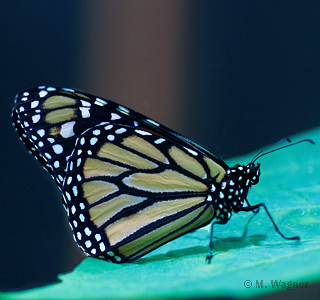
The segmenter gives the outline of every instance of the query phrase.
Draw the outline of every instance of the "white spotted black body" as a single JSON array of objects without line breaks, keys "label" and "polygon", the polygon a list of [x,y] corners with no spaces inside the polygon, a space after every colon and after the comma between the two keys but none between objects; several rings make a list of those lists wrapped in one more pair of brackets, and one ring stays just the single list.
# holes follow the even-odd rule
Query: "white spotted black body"
[{"label": "white spotted black body", "polygon": [[221,183],[218,186],[215,182],[212,188],[212,197],[214,200],[214,206],[217,213],[216,219],[219,221],[227,221],[232,217],[232,212],[236,213],[240,211],[246,201],[249,189],[253,185],[257,184],[259,182],[260,172],[260,164],[251,163],[247,165],[237,165],[227,171]]}]

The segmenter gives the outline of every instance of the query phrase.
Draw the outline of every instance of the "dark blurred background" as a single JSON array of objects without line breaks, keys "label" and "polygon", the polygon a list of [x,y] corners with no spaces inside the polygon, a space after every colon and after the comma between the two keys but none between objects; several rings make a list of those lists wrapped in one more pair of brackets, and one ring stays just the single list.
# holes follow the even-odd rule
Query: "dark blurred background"
[{"label": "dark blurred background", "polygon": [[0,290],[18,289],[37,286],[56,281],[57,273],[68,272],[79,263],[83,256],[73,241],[60,199],[61,195],[50,177],[26,150],[11,125],[10,115],[15,94],[25,88],[40,85],[61,86],[80,89],[98,96],[111,99],[138,111],[189,137],[223,158],[243,154],[276,141],[283,137],[320,125],[320,1],[283,1],[167,0],[43,1],[13,1],[3,1],[0,8],[1,60],[0,72],[2,104],[1,112],[0,245]]}]

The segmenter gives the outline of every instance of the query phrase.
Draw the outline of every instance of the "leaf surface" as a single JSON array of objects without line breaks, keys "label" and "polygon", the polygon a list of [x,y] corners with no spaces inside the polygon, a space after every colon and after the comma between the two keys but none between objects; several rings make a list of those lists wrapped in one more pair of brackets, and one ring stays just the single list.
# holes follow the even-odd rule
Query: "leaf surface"
[{"label": "leaf surface", "polygon": [[[20,292],[0,294],[1,299],[180,299],[214,297],[225,297],[246,298],[271,293],[290,288],[290,281],[309,285],[320,281],[320,160],[319,152],[320,137],[320,128],[292,137],[293,142],[305,138],[310,138],[317,142],[315,146],[305,143],[267,155],[260,159],[261,165],[261,180],[249,193],[248,199],[251,204],[265,203],[282,233],[287,236],[300,235],[301,242],[283,240],[277,233],[263,209],[256,215],[243,212],[234,215],[228,224],[214,227],[214,241],[215,253],[211,265],[205,263],[208,247],[209,226],[195,231],[167,244],[134,263],[118,265],[90,258],[85,259],[72,273],[60,275],[61,283]],[[240,163],[247,164],[255,153],[227,161],[230,165]]]}]

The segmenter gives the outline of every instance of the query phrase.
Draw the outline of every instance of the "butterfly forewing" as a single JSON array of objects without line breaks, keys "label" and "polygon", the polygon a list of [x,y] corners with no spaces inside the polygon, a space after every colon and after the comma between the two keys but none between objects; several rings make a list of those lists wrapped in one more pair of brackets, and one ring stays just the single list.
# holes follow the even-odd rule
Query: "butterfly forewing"
[{"label": "butterfly forewing", "polygon": [[32,153],[48,171],[52,174],[60,188],[65,175],[65,169],[68,157],[71,153],[74,147],[76,138],[87,129],[104,121],[114,124],[121,124],[134,127],[143,126],[145,130],[169,137],[177,142],[206,153],[206,155],[226,168],[228,167],[221,160],[194,143],[171,130],[144,116],[130,109],[109,100],[99,98],[76,90],[50,87],[40,87],[25,91],[18,94],[15,100],[13,115],[14,124],[20,136],[28,148]]},{"label": "butterfly forewing", "polygon": [[131,261],[140,257],[167,242],[183,234],[209,223],[215,215],[212,205],[212,199],[208,198],[209,192],[211,187],[210,178],[217,175],[217,180],[221,179],[225,173],[224,169],[198,152],[192,151],[169,139],[139,128],[103,122],[105,123],[89,129],[79,136],[67,167],[65,180],[63,186],[64,197],[67,204],[69,219],[76,240],[87,254],[119,262]]}]

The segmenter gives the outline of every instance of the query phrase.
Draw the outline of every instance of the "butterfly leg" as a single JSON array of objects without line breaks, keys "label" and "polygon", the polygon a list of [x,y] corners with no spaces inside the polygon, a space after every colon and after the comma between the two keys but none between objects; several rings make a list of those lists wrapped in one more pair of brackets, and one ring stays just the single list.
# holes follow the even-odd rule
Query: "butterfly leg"
[{"label": "butterfly leg", "polygon": [[206,260],[207,263],[210,264],[213,256],[213,226],[216,224],[225,224],[229,221],[227,220],[222,220],[220,221],[216,221],[211,223],[210,237],[209,248],[209,255],[207,255]]},{"label": "butterfly leg", "polygon": [[300,238],[299,236],[289,237],[284,236],[279,229],[264,203],[262,203],[255,205],[251,206],[251,205],[246,207],[242,207],[242,209],[238,211],[251,211],[255,213],[257,213],[258,212],[260,207],[263,207],[265,210],[275,229],[280,235],[283,238],[289,240],[300,240]]},{"label": "butterfly leg", "polygon": [[[261,207],[258,207],[258,208],[251,211],[255,214],[257,214],[259,212],[259,208]],[[247,201],[249,200],[245,199],[246,202],[249,207],[251,207],[251,204]]]}]

